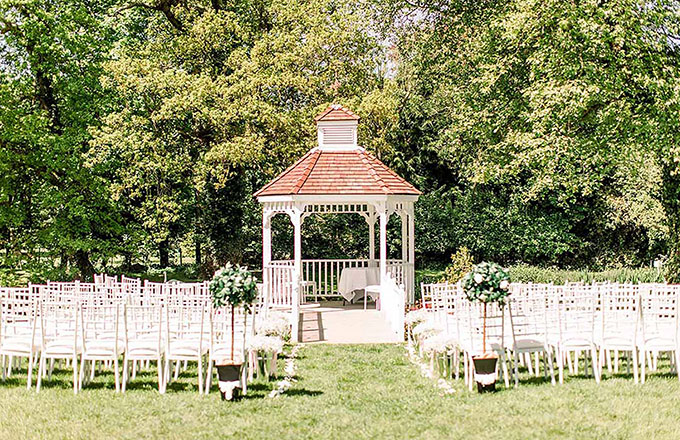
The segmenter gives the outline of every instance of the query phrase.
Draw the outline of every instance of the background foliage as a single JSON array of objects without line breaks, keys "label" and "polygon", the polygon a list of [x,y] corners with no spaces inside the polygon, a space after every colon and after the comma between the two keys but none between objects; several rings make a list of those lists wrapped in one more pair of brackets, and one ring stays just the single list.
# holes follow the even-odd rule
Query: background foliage
[{"label": "background foliage", "polygon": [[[0,0],[0,273],[7,282],[92,276],[93,271],[158,272],[169,266],[187,267],[191,277],[207,277],[227,261],[260,266],[260,211],[251,194],[315,144],[313,117],[332,101],[342,103],[361,115],[360,142],[425,193],[417,204],[416,252],[420,266],[443,267],[458,249],[467,247],[475,261],[492,260],[503,264],[599,270],[609,267],[643,267],[661,255],[668,259],[669,279],[676,279],[680,262],[680,142],[679,6],[673,1],[642,2],[631,0],[565,2],[554,0],[439,0],[431,2],[351,0],[153,0],[146,3],[122,0],[92,1]],[[366,257],[367,228],[360,216],[310,218],[305,222],[303,247],[306,257]],[[285,217],[275,218],[274,254],[284,259],[292,249],[291,229]],[[399,224],[390,221],[390,250],[399,254]]]}]

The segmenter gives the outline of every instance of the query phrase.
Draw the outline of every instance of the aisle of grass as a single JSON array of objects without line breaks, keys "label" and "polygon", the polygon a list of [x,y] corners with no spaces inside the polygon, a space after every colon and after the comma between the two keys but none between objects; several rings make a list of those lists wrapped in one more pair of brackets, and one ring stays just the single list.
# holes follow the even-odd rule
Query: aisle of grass
[{"label": "aisle of grass", "polygon": [[125,395],[114,395],[111,375],[103,375],[79,395],[73,396],[67,372],[59,374],[38,394],[24,389],[25,375],[17,375],[0,387],[0,438],[255,438],[280,439],[323,438],[453,438],[491,436],[507,439],[536,438],[680,438],[680,383],[671,376],[654,376],[644,385],[635,386],[628,378],[608,379],[598,386],[592,379],[573,379],[563,386],[552,387],[549,383],[528,381],[518,389],[482,396],[467,393],[459,384],[455,394],[442,397],[430,379],[423,378],[405,356],[405,348],[399,345],[349,346],[306,346],[300,353],[298,380],[286,394],[276,399],[267,399],[271,384],[255,383],[247,400],[236,403],[221,403],[217,394],[198,396],[190,370],[162,396],[153,390],[153,374],[141,375]]}]

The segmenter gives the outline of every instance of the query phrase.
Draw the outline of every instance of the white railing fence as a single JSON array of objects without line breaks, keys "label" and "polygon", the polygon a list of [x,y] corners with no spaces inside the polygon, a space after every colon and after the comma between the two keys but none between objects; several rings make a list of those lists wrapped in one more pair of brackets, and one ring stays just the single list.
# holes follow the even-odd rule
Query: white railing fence
[{"label": "white railing fence", "polygon": [[263,269],[263,288],[266,308],[290,308],[293,304],[293,292],[295,273],[294,265],[292,261],[273,261]]},{"label": "white railing fence", "polygon": [[[379,260],[361,259],[324,259],[320,260],[302,259],[301,278],[302,285],[300,290],[303,302],[304,296],[325,299],[340,299],[341,297],[337,290],[342,271],[347,268],[375,267],[379,266]],[[293,260],[272,261],[265,269],[266,273],[262,275],[264,280],[272,280],[264,289],[271,289],[271,306],[290,306],[292,302],[292,280],[294,264]],[[391,259],[387,261],[387,272],[395,281],[397,285],[403,285],[410,301],[413,297],[414,273],[413,264],[403,263],[402,260]]]}]

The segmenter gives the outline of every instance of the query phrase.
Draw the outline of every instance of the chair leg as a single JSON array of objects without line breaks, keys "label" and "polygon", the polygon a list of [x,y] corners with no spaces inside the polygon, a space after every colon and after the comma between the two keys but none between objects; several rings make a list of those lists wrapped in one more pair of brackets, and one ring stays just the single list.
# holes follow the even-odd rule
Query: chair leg
[{"label": "chair leg", "polygon": [[121,386],[121,392],[124,393],[126,389],[126,385],[128,380],[128,371],[129,361],[126,353],[123,359],[123,374]]},{"label": "chair leg", "polygon": [[27,390],[30,390],[32,383],[32,378],[34,365],[33,360],[33,353],[29,353],[31,354],[28,357],[27,378]]},{"label": "chair leg", "polygon": [[43,375],[45,367],[45,360],[43,354],[41,353],[39,361],[38,376],[37,375],[36,392],[38,393],[40,390]]},{"label": "chair leg", "polygon": [[199,394],[202,394],[203,390],[203,356],[199,354],[198,361],[198,390]]},{"label": "chair leg", "polygon": [[505,387],[508,388],[510,387],[509,380],[509,375],[507,361],[505,354],[502,354],[501,361],[502,361],[502,365],[504,380]]},{"label": "chair leg", "polygon": [[166,355],[165,363],[165,367],[161,374],[162,365],[159,357],[159,390],[161,394],[165,393],[169,379],[170,360]]},{"label": "chair leg", "polygon": [[[539,363],[540,353],[538,352],[536,352],[534,358],[534,366],[535,364],[534,371],[534,376],[537,377],[538,377],[540,372]],[[531,356],[532,355],[529,355],[529,360]]]},{"label": "chair leg", "polygon": [[213,374],[213,360],[209,358],[207,368],[206,374],[205,389],[205,394],[208,395],[211,387],[212,378]]},{"label": "chair leg", "polygon": [[558,347],[557,351],[557,355],[558,371],[558,375],[559,383],[562,384],[564,383],[564,354]]},{"label": "chair leg", "polygon": [[637,350],[634,346],[631,351],[632,351],[633,372],[634,378],[634,383],[637,384],[639,380],[638,369],[638,355]]},{"label": "chair leg", "polygon": [[676,346],[676,350],[674,351],[675,361],[675,369],[679,380],[680,380],[680,348],[679,350]]},{"label": "chair leg", "polygon": [[644,384],[646,379],[646,366],[647,362],[646,357],[650,356],[649,355],[649,352],[645,350],[641,350],[640,353],[640,368],[641,366],[640,375],[640,380],[642,384]]},{"label": "chair leg", "polygon": [[79,383],[78,378],[78,368],[77,355],[73,356],[72,366],[73,368],[74,394],[77,394],[78,392]]},{"label": "chair leg", "polygon": [[83,359],[80,364],[80,369],[78,379],[78,388],[81,389],[82,389],[83,382],[84,378],[84,368],[86,363],[87,362]]},{"label": "chair leg", "polygon": [[113,360],[114,369],[115,389],[116,393],[120,392],[120,379],[119,364],[118,355],[115,355],[114,362]]},{"label": "chair leg", "polygon": [[[92,360],[91,366],[90,377],[90,381],[93,381],[95,376],[95,372],[97,364],[97,362],[96,360]],[[101,362],[99,363],[100,367],[101,367]]]},{"label": "chair leg", "polygon": [[593,367],[593,372],[595,377],[596,383],[600,384],[601,376],[603,359],[598,359],[598,355],[597,351],[595,347],[592,347],[591,350],[592,363],[594,368]]},{"label": "chair leg", "polygon": [[514,361],[513,364],[514,370],[514,374],[515,388],[517,388],[519,384],[519,380],[518,367],[519,357],[517,351],[514,351],[513,357]]},{"label": "chair leg", "polygon": [[556,385],[555,375],[554,373],[553,354],[551,349],[547,347],[546,346],[545,352],[545,356],[548,356],[548,362],[551,379],[551,383],[552,385]]}]

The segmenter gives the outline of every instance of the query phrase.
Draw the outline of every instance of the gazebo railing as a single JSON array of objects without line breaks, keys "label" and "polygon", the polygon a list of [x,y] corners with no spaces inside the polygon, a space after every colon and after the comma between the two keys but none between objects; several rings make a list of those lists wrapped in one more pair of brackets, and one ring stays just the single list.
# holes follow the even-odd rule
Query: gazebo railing
[{"label": "gazebo railing", "polygon": [[[347,268],[378,266],[380,260],[360,259],[302,259],[302,283],[300,287],[300,294],[308,297],[313,296],[323,299],[330,299],[341,298],[337,290],[342,271]],[[294,268],[294,260],[278,260],[272,262],[265,268],[266,274],[265,278],[269,280],[270,298],[270,306],[279,307],[290,307],[292,303],[292,292]],[[413,282],[413,265],[405,263],[401,260],[391,259],[387,261],[387,271],[398,286],[404,284],[407,295],[412,290]]]},{"label": "gazebo railing", "polygon": [[266,289],[265,294],[269,307],[280,308],[285,308],[292,307],[293,301],[293,287],[295,270],[293,260],[289,261],[273,261],[263,269],[263,277],[266,281],[262,288]]},{"label": "gazebo railing", "polygon": [[[314,294],[319,297],[327,299],[332,298],[339,297],[337,289],[341,273],[345,268],[364,267],[368,267],[372,265],[377,265],[377,260],[372,264],[370,259],[326,259],[322,260],[302,260],[302,276],[303,282],[306,282],[305,291],[306,296]],[[307,286],[314,286],[311,292]]]}]

